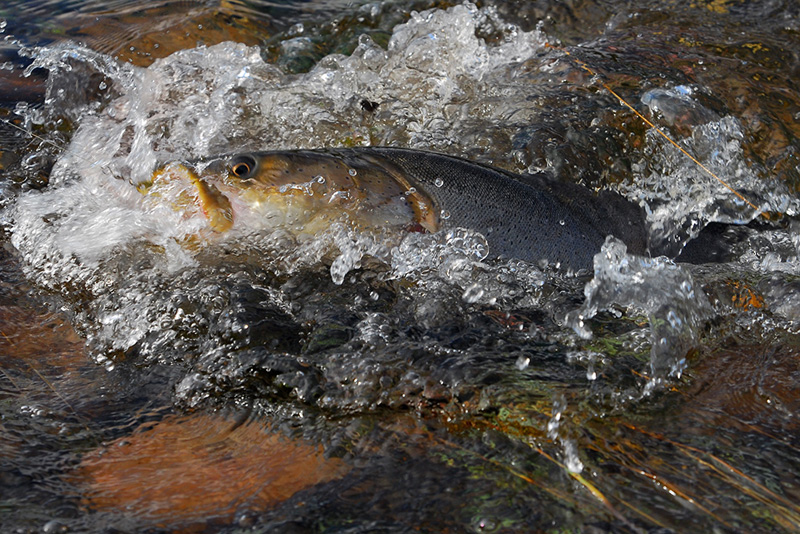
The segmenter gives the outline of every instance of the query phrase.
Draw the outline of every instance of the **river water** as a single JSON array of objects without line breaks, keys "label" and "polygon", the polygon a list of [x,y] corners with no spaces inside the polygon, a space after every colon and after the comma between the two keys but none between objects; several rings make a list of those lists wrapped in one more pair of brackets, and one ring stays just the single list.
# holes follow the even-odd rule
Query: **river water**
[{"label": "river water", "polygon": [[[13,0],[0,8],[0,140],[0,219],[3,224],[0,295],[0,523],[5,532],[791,532],[800,530],[800,433],[800,253],[798,188],[800,184],[800,10],[793,1],[699,0],[451,3],[426,1],[346,2]],[[444,152],[522,173],[546,170],[559,179],[617,191],[645,207],[651,242],[674,257],[689,242],[711,254],[722,241],[731,253],[700,265],[629,255],[620,241],[608,240],[589,273],[571,273],[510,259],[486,260],[484,237],[467,229],[384,239],[335,224],[307,243],[262,226],[211,239],[203,237],[204,218],[193,209],[141,194],[158,165],[244,150],[389,145]]]}]

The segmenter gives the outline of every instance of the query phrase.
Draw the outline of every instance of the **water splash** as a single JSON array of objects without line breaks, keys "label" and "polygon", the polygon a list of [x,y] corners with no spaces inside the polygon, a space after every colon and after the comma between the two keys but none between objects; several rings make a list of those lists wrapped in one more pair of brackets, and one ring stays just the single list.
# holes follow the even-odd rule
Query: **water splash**
[{"label": "water splash", "polygon": [[561,444],[564,464],[568,471],[572,473],[578,474],[582,472],[584,465],[579,457],[577,447],[575,440],[569,438],[564,435],[564,415],[567,409],[567,403],[563,394],[554,396],[552,414],[547,426],[547,435],[551,440],[556,441]]},{"label": "water splash", "polygon": [[[757,218],[760,214],[741,199],[721,186],[715,178],[702,171],[698,165],[652,130],[647,132],[647,143],[641,160],[633,165],[634,183],[626,188],[626,193],[639,198],[645,208],[650,237],[650,249],[656,253],[676,257],[689,240],[697,236],[709,222],[743,224]],[[730,116],[720,118],[693,100],[689,90],[670,90],[659,89],[646,92],[641,100],[653,110],[662,113],[670,123],[677,122],[691,133],[678,143],[731,187],[759,206],[761,211],[775,211],[791,215],[800,212],[800,204],[784,183],[772,178],[765,178],[766,171],[746,160],[743,147],[745,132],[739,120]]]},{"label": "water splash", "polygon": [[[516,63],[540,50],[544,40],[538,32],[522,32],[498,19],[493,11],[464,4],[445,11],[435,10],[414,14],[408,23],[397,26],[385,51],[364,34],[352,56],[329,55],[306,74],[288,75],[263,61],[260,48],[231,43],[179,51],[144,68],[134,67],[71,42],[23,50],[33,61],[27,71],[41,67],[50,71],[46,108],[73,116],[80,125],[50,174],[53,187],[47,193],[24,195],[11,216],[15,243],[49,285],[84,278],[115,251],[143,241],[179,254],[164,261],[175,268],[191,264],[189,253],[182,256],[173,245],[196,232],[201,222],[141,201],[132,186],[149,181],[154,167],[167,161],[191,159],[236,149],[289,147],[296,148],[351,144],[402,144],[427,148],[446,147],[456,142],[468,129],[483,129],[469,105],[496,83],[506,84]],[[377,243],[367,244],[335,232],[325,238],[341,252],[330,272],[337,281],[358,265],[362,255],[388,256]],[[108,98],[88,101],[74,90],[96,77]],[[365,118],[358,103],[365,99],[380,103],[378,114]],[[490,26],[504,38],[490,45],[476,34]],[[310,247],[309,262],[324,256],[317,247]]]},{"label": "water splash", "polygon": [[[333,54],[322,59],[306,74],[288,75],[264,61],[260,48],[231,43],[180,51],[143,69],[117,63],[111,58],[73,44],[28,49],[35,66],[51,70],[48,106],[67,107],[79,126],[53,169],[49,190],[22,194],[11,215],[12,243],[19,249],[32,277],[43,286],[61,291],[68,287],[90,292],[98,338],[114,339],[111,347],[122,350],[147,338],[159,320],[168,328],[181,324],[170,307],[147,295],[167,277],[183,272],[222,252],[236,258],[256,257],[284,276],[328,262],[331,281],[342,284],[371,257],[385,264],[387,280],[409,277],[452,289],[458,307],[518,305],[536,307],[544,301],[540,291],[550,276],[532,266],[513,261],[487,264],[487,243],[482,235],[462,228],[430,235],[363,235],[340,223],[303,244],[284,234],[264,229],[223,238],[209,245],[185,246],[201,230],[204,220],[144,199],[134,186],[149,180],[156,165],[173,160],[184,160],[232,150],[387,144],[441,150],[458,155],[472,155],[486,147],[484,158],[497,157],[525,125],[540,119],[542,102],[527,73],[541,66],[533,59],[543,54],[545,37],[538,31],[525,32],[498,19],[494,11],[466,5],[414,14],[407,23],[396,27],[386,50],[364,35],[351,56]],[[700,296],[688,297],[683,287],[685,271],[664,260],[639,260],[607,247],[587,293],[587,303],[573,315],[570,325],[583,335],[589,334],[583,322],[614,301],[642,308],[651,317],[653,374],[677,373],[701,317]],[[642,181],[625,192],[650,204],[648,218],[659,240],[670,242],[677,234],[680,242],[709,220],[733,220],[742,214],[717,197],[717,187],[687,185],[697,171],[657,140],[648,138],[647,161],[636,170]],[[699,111],[688,143],[694,151],[741,176],[738,186],[765,192],[742,157],[742,129],[734,119],[709,117]],[[650,92],[647,103],[679,118],[682,107],[698,111],[691,96],[674,89],[674,94]],[[99,73],[105,96],[96,101],[68,97],[76,80]],[[415,315],[422,324],[433,324],[448,314],[443,303],[419,304]],[[776,194],[769,201],[791,208],[787,197]],[[102,298],[117,291],[116,303]],[[686,304],[677,311],[672,301]],[[479,36],[493,33],[490,42]],[[197,323],[204,319],[187,312]]]},{"label": "water splash", "polygon": [[696,285],[686,269],[663,257],[647,258],[627,254],[625,245],[614,238],[608,238],[601,251],[594,258],[595,269],[594,277],[585,287],[586,300],[580,308],[569,313],[565,321],[581,338],[588,339],[593,336],[587,322],[599,312],[615,304],[628,307],[628,315],[642,313],[648,318],[650,331],[650,371],[652,380],[647,384],[650,390],[670,375],[679,376],[686,366],[686,353],[696,344],[700,329],[711,314],[711,307],[705,295]]},{"label": "water splash", "polygon": [[666,120],[667,124],[672,125],[678,124],[685,127],[692,127],[720,119],[717,115],[700,104],[693,99],[695,88],[688,86],[676,86],[668,89],[662,88],[652,89],[645,92],[641,97],[642,103],[648,106],[653,113],[657,112]]}]

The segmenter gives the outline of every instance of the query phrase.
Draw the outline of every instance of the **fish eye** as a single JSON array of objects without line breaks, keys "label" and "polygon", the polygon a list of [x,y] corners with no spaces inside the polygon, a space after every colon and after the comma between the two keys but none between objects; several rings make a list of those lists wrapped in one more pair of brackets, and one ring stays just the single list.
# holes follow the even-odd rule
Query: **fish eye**
[{"label": "fish eye", "polygon": [[241,179],[246,179],[251,177],[256,167],[256,162],[251,156],[239,156],[232,161],[230,165],[230,172],[235,176]]}]

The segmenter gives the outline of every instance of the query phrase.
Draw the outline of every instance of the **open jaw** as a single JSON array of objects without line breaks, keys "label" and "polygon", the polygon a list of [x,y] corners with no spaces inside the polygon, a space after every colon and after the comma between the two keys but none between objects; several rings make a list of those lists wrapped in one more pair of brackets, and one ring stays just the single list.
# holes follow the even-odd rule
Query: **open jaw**
[{"label": "open jaw", "polygon": [[151,181],[138,187],[139,191],[147,197],[180,213],[187,219],[203,217],[210,232],[201,231],[202,237],[207,238],[227,233],[235,229],[249,231],[281,228],[297,236],[312,235],[330,225],[334,218],[341,218],[345,211],[338,207],[321,205],[319,195],[314,195],[310,187],[281,188],[250,184],[232,183],[224,174],[191,164],[173,162],[159,168],[153,173]]},{"label": "open jaw", "polygon": [[205,217],[210,228],[216,232],[222,233],[231,229],[234,222],[233,208],[229,199],[214,185],[199,177],[195,171],[181,163],[170,163],[156,170],[150,183],[138,186],[139,191],[146,195],[159,198],[172,206],[175,210],[182,211],[188,216],[192,216],[194,211],[199,210]]}]

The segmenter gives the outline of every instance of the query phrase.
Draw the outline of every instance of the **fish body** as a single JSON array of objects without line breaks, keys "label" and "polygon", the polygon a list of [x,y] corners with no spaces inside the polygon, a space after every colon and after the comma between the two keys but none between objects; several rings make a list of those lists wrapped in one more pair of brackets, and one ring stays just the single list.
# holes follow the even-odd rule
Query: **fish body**
[{"label": "fish body", "polygon": [[195,186],[197,200],[209,222],[210,227],[221,233],[239,225],[247,228],[282,227],[299,236],[311,236],[330,226],[335,221],[345,220],[361,230],[395,228],[403,230],[432,232],[455,227],[465,227],[479,232],[487,238],[490,256],[515,258],[536,263],[543,261],[571,270],[591,269],[593,257],[600,249],[607,235],[613,234],[627,244],[632,253],[646,254],[647,241],[642,210],[614,192],[596,193],[580,186],[554,181],[546,175],[520,175],[444,154],[406,149],[371,147],[367,148],[257,152],[222,156],[189,164],[171,165],[155,171],[153,186],[182,174]]},{"label": "fish body", "polygon": [[479,231],[487,238],[491,255],[509,257],[537,263],[543,260],[568,269],[592,269],[594,255],[599,251],[607,235],[613,234],[627,244],[631,252],[642,254],[646,252],[647,242],[643,213],[640,208],[610,190],[597,194],[582,186],[556,181],[546,174],[519,175],[459,158],[435,153],[395,148],[367,148],[362,151],[379,162],[387,162],[403,175],[407,181],[428,196],[438,216],[438,228],[465,227]]}]

